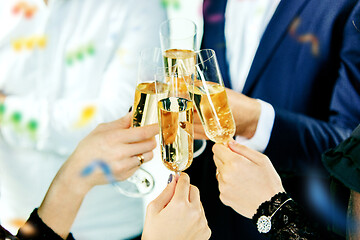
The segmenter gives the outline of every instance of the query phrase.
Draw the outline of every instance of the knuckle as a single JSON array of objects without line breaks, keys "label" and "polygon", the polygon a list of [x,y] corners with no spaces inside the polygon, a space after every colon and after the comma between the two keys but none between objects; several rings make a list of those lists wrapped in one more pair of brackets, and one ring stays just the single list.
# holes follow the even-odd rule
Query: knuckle
[{"label": "knuckle", "polygon": [[176,205],[179,209],[184,209],[188,207],[188,206],[185,201],[178,201],[177,200]]},{"label": "knuckle", "polygon": [[226,184],[227,183],[231,182],[231,178],[230,174],[227,173],[227,171],[223,171],[222,175],[221,173],[222,181],[222,182]]},{"label": "knuckle", "polygon": [[154,152],[150,152],[149,155],[149,160],[153,159],[154,154],[152,153]]},{"label": "knuckle", "polygon": [[100,130],[100,131],[105,129],[107,125],[107,123],[100,123],[100,125],[99,123],[95,129]]},{"label": "knuckle", "polygon": [[157,145],[157,143],[155,139],[152,139],[151,144],[151,149],[155,149]]},{"label": "knuckle", "polygon": [[219,197],[221,201],[224,205],[228,206],[228,202],[229,203],[227,199],[224,195],[225,194],[220,193],[220,196]]}]

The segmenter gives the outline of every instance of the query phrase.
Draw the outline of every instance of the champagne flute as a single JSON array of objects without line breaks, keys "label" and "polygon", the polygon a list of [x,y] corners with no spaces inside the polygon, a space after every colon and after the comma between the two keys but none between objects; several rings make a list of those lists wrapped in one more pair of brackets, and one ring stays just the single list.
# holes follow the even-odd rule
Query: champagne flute
[{"label": "champagne flute", "polygon": [[194,103],[205,131],[205,133],[209,139],[217,143],[225,143],[231,140],[235,133],[236,127],[232,113],[228,103],[228,100],[214,50],[210,49],[205,49],[196,52],[197,59],[196,70],[196,79],[194,83]]},{"label": "champagne flute", "polygon": [[[196,61],[195,52],[194,52],[197,48],[196,44],[197,36],[197,28],[196,24],[192,21],[188,19],[182,18],[173,18],[175,19],[170,19],[163,22],[160,27],[160,33],[161,47],[163,52],[164,58],[164,62],[165,68],[169,70],[170,74],[175,70],[174,66],[177,65],[176,69],[179,71],[178,76],[181,77],[183,71],[190,74],[195,73],[195,67]],[[202,153],[206,146],[206,140],[194,140],[194,157],[196,157]]]},{"label": "champagne flute", "polygon": [[[190,93],[193,91],[193,74],[187,74],[177,69],[177,65],[174,69],[164,69],[166,81],[168,85],[168,91],[167,95],[157,94],[158,100],[158,112],[160,131],[160,141],[162,161],[168,169],[178,174],[180,172],[185,170],[191,165],[193,158],[193,94]],[[180,72],[183,73],[181,77],[177,74]],[[160,88],[156,87],[157,91]]]},{"label": "champagne flute", "polygon": [[[136,87],[133,108],[132,127],[139,127],[159,122],[158,121],[157,114],[157,102],[155,86],[155,81],[162,81],[164,76],[162,72],[158,71],[159,68],[163,66],[161,49],[157,48],[149,48],[141,51],[138,70],[137,86]],[[154,177],[149,172],[142,168],[139,168],[131,177],[126,180],[121,182],[117,182],[114,184],[121,193],[127,196],[134,197],[142,197],[150,193],[153,189],[155,184]],[[166,94],[165,88],[161,90],[160,87],[165,87],[168,85],[159,83],[158,84],[158,94]],[[142,156],[140,154],[138,157],[141,165],[142,160]]]},{"label": "champagne flute", "polygon": [[[146,125],[156,123],[158,122],[157,113],[157,99],[156,94],[162,94],[162,95],[166,93],[165,89],[167,86],[164,82],[164,73],[160,70],[164,68],[163,67],[161,48],[148,48],[142,50],[140,56],[138,75],[138,80],[135,95],[133,107],[133,117],[132,126],[135,127],[145,126]],[[156,81],[157,83],[158,91],[156,92]]]}]

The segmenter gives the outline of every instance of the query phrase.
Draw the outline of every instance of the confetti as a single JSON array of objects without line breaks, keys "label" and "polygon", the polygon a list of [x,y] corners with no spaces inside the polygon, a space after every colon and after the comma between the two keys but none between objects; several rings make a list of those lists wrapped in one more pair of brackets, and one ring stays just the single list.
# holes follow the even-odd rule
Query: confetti
[{"label": "confetti", "polygon": [[45,48],[47,44],[47,37],[45,36],[41,36],[43,37],[39,37],[37,41],[37,44],[39,48]]},{"label": "confetti", "polygon": [[210,15],[206,18],[208,18],[208,22],[215,23],[219,22],[223,20],[224,16],[223,14],[214,14]]},{"label": "confetti", "polygon": [[38,127],[38,122],[36,120],[32,119],[28,122],[27,127],[27,128],[30,132],[34,132],[37,131]]},{"label": "confetti", "polygon": [[33,50],[37,47],[43,49],[46,47],[47,43],[47,37],[45,36],[29,36],[31,37],[23,38],[19,38],[12,41],[11,43],[14,50],[14,51],[19,52],[26,49],[29,50]]},{"label": "confetti", "polygon": [[94,117],[96,113],[96,107],[94,106],[88,106],[84,108],[81,113],[80,119],[75,123],[75,127],[80,128],[78,127],[82,127],[88,124]]},{"label": "confetti", "polygon": [[89,55],[94,55],[95,53],[95,49],[93,45],[89,45],[86,50]]},{"label": "confetti", "polygon": [[5,110],[6,110],[5,104],[0,103],[0,116],[5,114]]},{"label": "confetti", "polygon": [[12,219],[9,223],[13,226],[17,228],[19,228],[23,226],[26,222],[26,220],[22,219]]},{"label": "confetti", "polygon": [[31,50],[32,49],[35,47],[35,43],[36,39],[34,37],[30,37],[32,38],[27,39],[25,43],[27,49]]},{"label": "confetti", "polygon": [[11,119],[13,123],[18,124],[21,122],[22,118],[22,116],[20,112],[15,112],[11,115]]},{"label": "confetti", "polygon": [[27,19],[31,19],[35,14],[37,11],[37,6],[35,5],[30,5],[26,2],[25,1],[21,1],[19,2],[13,6],[12,11],[13,14],[16,15],[21,13],[22,12],[24,17]]},{"label": "confetti", "polygon": [[22,39],[18,39],[13,41],[12,42],[12,46],[14,50],[18,52],[22,50],[23,44],[22,42],[24,41]]},{"label": "confetti", "polygon": [[83,50],[81,50],[76,53],[76,58],[81,61],[82,60],[84,59],[84,55]]},{"label": "confetti", "polygon": [[203,5],[203,11],[202,10],[201,13],[202,16],[202,11],[204,15],[204,17],[208,22],[212,23],[216,23],[221,22],[224,18],[224,14],[220,13],[208,13],[208,9],[211,4],[211,1],[205,1]]},{"label": "confetti", "polygon": [[88,176],[96,170],[94,169],[100,168],[104,174],[109,183],[113,184],[116,183],[116,180],[111,171],[111,169],[107,163],[106,164],[103,160],[97,159],[99,160],[95,160],[90,164],[83,169],[81,173],[81,176],[84,177]]},{"label": "confetti", "polygon": [[181,5],[180,7],[180,1],[178,0],[161,0],[161,5],[165,8],[167,8],[171,6],[175,9],[178,9],[176,10],[180,9]]},{"label": "confetti", "polygon": [[302,34],[304,35],[299,35],[297,34],[297,30],[300,24],[300,18],[295,18],[289,28],[289,31],[290,35],[294,37],[298,42],[303,43],[311,43],[311,51],[314,56],[319,56],[319,51],[320,53],[319,47],[319,43],[318,38],[314,35],[310,33]]},{"label": "confetti", "polygon": [[86,56],[91,56],[95,55],[96,51],[95,46],[92,44],[89,44],[81,46],[77,47],[74,51],[74,49],[68,52],[65,56],[66,56],[65,59],[66,64],[70,66],[74,64],[76,60],[77,61],[81,61],[85,60]]}]

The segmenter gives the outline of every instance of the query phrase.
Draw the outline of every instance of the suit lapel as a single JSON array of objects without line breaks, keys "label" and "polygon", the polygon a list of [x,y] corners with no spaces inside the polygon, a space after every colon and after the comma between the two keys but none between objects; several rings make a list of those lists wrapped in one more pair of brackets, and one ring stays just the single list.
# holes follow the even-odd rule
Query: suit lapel
[{"label": "suit lapel", "polygon": [[263,35],[256,53],[248,76],[244,88],[243,93],[247,94],[250,92],[266,65],[269,61],[279,43],[287,33],[289,26],[294,18],[305,6],[310,0],[281,0],[278,6]]}]

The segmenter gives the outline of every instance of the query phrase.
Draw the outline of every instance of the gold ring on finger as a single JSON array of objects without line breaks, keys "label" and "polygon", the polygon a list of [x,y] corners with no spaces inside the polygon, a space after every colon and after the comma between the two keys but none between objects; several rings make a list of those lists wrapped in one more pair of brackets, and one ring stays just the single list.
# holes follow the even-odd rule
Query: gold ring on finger
[{"label": "gold ring on finger", "polygon": [[137,166],[141,166],[144,162],[144,158],[143,154],[139,154],[138,156],[137,154],[137,157],[139,161],[139,165]]}]

